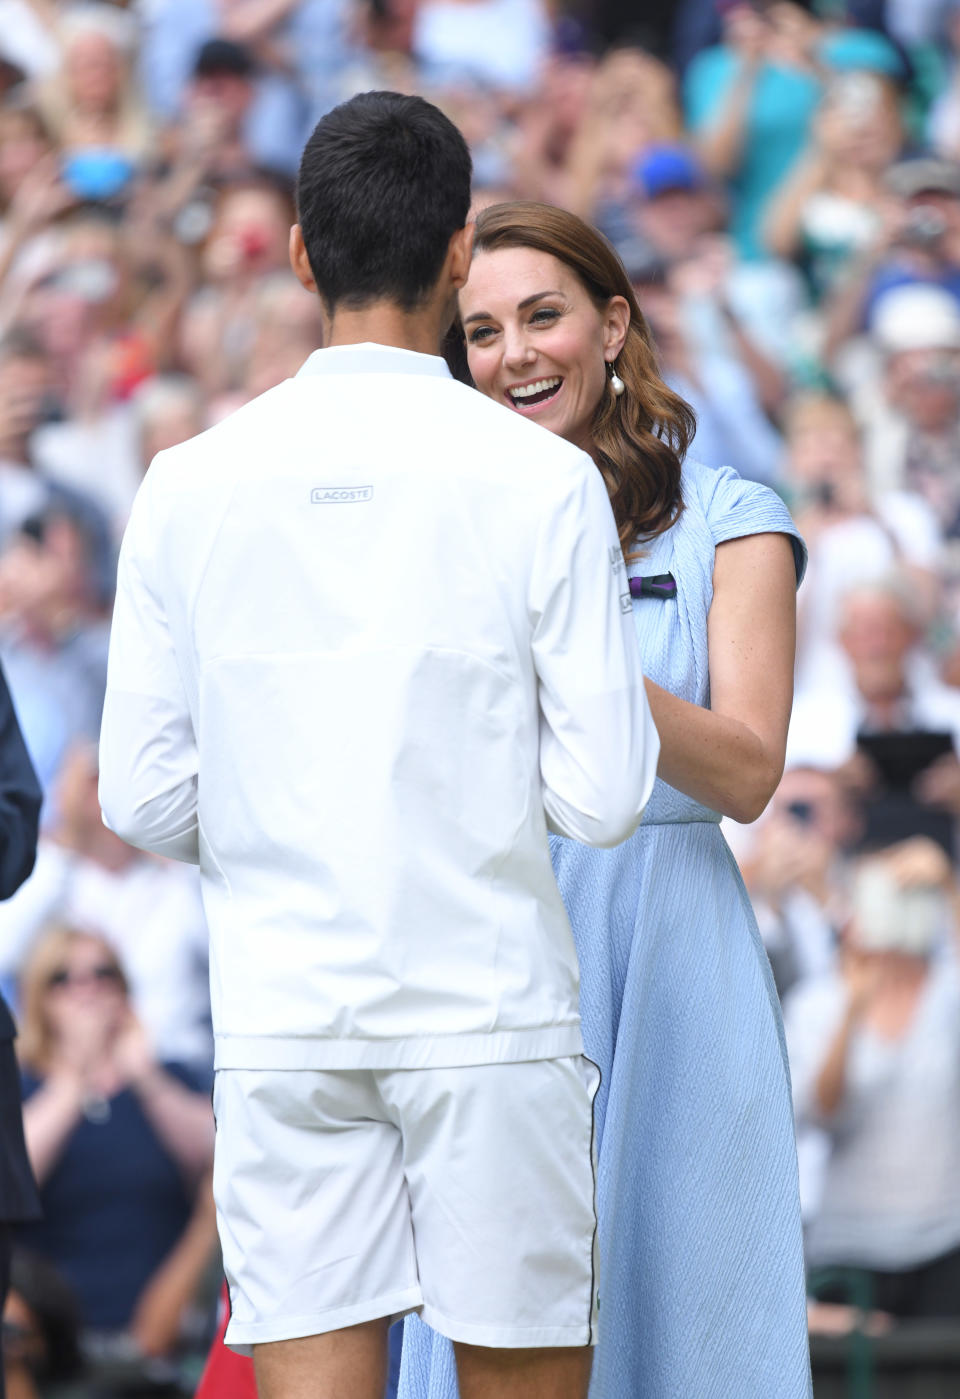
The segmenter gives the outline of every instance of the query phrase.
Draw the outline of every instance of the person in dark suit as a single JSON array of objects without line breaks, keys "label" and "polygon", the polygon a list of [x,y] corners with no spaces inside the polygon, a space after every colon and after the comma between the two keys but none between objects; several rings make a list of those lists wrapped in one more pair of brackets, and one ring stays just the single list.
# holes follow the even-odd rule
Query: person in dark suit
[{"label": "person in dark suit", "polygon": [[[0,671],[0,899],[9,898],[31,874],[35,860],[42,793],[24,742],[6,683]],[[0,996],[0,1313],[5,1301],[9,1283],[12,1224],[40,1217],[40,1205],[25,1147],[21,1110],[20,1078],[14,1047],[16,1028],[10,1010]],[[0,1399],[3,1393],[3,1381],[0,1369]]]}]

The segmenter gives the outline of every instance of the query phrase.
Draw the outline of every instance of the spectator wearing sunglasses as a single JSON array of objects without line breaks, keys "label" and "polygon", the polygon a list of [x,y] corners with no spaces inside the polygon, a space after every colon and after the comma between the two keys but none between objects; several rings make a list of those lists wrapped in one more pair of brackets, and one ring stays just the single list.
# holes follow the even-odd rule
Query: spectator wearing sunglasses
[{"label": "spectator wearing sunglasses", "polygon": [[130,1006],[126,976],[108,943],[98,936],[66,927],[54,927],[41,936],[26,963],[21,982],[22,1026],[20,1047],[27,1147],[45,1211],[43,1221],[23,1227],[19,1242],[55,1265],[75,1291],[88,1348],[109,1355],[112,1347],[157,1350],[154,1308],[167,1305],[172,1274],[184,1281],[184,1304],[191,1294],[191,1259],[200,1273],[209,1253],[197,1245],[197,1219],[203,1216],[204,1181],[212,1159],[213,1125],[209,1103],[177,1066],[157,1063]]}]

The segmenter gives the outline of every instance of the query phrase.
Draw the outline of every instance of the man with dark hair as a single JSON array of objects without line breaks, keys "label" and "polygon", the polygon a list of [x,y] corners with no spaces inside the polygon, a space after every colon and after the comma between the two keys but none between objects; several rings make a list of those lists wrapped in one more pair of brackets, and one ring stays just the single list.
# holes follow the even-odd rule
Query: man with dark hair
[{"label": "man with dark hair", "polygon": [[469,268],[469,155],[459,131],[423,99],[370,92],[322,119],[304,151],[290,257],[299,280],[323,299],[329,340],[297,374],[200,437],[158,455],[136,501],[122,552],[101,749],[101,800],[108,823],[130,843],[200,864],[210,931],[218,1130],[214,1191],[233,1310],[226,1343],[254,1356],[260,1399],[382,1399],[389,1318],[414,1310],[456,1343],[462,1399],[583,1399],[595,1322],[592,1102],[597,1072],[582,1058],[574,944],[549,863],[548,828],[596,845],[616,845],[636,827],[654,779],[658,747],[644,692],[616,528],[602,478],[584,453],[453,380],[437,351]]},{"label": "man with dark hair", "polygon": [[[470,205],[471,157],[462,136],[451,123],[439,124],[436,109],[416,98],[397,99],[395,94],[373,92],[337,108],[315,127],[302,155],[297,190],[300,235],[294,234],[295,272],[301,239],[312,278],[329,315],[336,306],[350,311],[376,301],[389,301],[406,313],[416,309],[436,288],[453,237],[458,236],[456,255],[469,257],[469,244],[464,232]],[[466,269],[458,265],[456,275],[464,275]]]}]

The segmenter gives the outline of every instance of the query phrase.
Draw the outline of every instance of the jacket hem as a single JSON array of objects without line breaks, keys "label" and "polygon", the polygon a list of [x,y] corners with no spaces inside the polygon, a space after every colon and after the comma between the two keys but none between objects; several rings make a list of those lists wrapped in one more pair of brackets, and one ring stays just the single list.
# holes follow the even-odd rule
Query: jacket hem
[{"label": "jacket hem", "polygon": [[412,1069],[434,1067],[455,1067],[578,1056],[584,1053],[579,1023],[568,1025],[454,1035],[416,1036],[394,1039],[328,1038],[318,1036],[216,1035],[214,1069]]}]

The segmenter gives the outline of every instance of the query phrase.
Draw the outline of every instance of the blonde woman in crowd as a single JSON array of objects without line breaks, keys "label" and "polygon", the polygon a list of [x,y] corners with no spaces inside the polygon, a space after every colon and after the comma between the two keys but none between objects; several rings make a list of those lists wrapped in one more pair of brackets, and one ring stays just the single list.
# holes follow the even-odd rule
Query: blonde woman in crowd
[{"label": "blonde woman in crowd", "polygon": [[76,1293],[85,1334],[102,1351],[123,1346],[130,1335],[143,1351],[167,1350],[175,1344],[180,1316],[212,1251],[214,1232],[207,1177],[212,1162],[213,1120],[208,1098],[178,1066],[157,1063],[131,1008],[126,976],[110,946],[97,935],[61,925],[43,934],[26,961],[21,980],[21,1032],[19,1047],[23,1076],[25,1136],[44,1211],[43,1219],[22,1229],[19,1242],[54,1263]]},{"label": "blonde woman in crowd", "polygon": [[[138,93],[133,63],[137,31],[133,17],[111,5],[85,5],[68,12],[58,27],[63,56],[60,71],[40,84],[37,101],[57,141],[67,156],[81,152],[96,153],[103,159],[103,178],[107,179],[106,158],[135,167],[150,153],[153,140],[152,124]],[[83,189],[81,180],[93,181],[93,173],[86,167],[74,176],[78,192],[100,197],[99,190]]]}]

